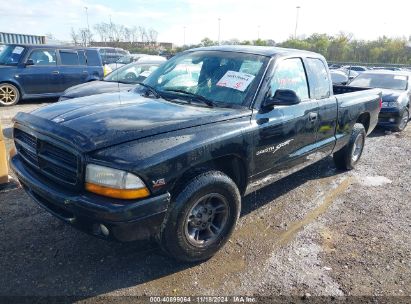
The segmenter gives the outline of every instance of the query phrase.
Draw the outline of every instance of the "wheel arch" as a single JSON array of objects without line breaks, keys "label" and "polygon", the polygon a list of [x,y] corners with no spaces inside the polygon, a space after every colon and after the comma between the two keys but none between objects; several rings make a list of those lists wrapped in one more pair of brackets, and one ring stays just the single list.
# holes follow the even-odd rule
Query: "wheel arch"
[{"label": "wheel arch", "polygon": [[14,86],[18,89],[20,96],[20,98],[22,98],[24,94],[24,92],[22,88],[18,82],[9,80],[3,80],[5,81],[0,81],[0,86],[5,83],[10,84]]},{"label": "wheel arch", "polygon": [[184,171],[182,175],[179,176],[173,184],[170,191],[172,195],[178,193],[183,190],[183,189],[191,179],[200,174],[208,171],[213,170],[221,171],[232,179],[237,186],[241,194],[243,195],[246,189],[247,183],[247,169],[245,161],[238,155],[231,154],[223,156],[201,163],[195,165]]},{"label": "wheel arch", "polygon": [[364,112],[360,114],[356,121],[356,123],[361,123],[364,127],[367,135],[370,126],[370,122],[371,118],[370,113],[366,112]]}]

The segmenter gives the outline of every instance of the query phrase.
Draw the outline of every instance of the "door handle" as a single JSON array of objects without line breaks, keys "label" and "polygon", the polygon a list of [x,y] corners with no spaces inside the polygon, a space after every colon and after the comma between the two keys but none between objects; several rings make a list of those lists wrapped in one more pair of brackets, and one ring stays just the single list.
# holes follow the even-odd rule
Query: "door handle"
[{"label": "door handle", "polygon": [[53,71],[52,74],[57,75],[59,74],[59,71]]},{"label": "door handle", "polygon": [[310,112],[309,115],[309,121],[312,122],[316,121],[318,117],[318,114],[314,112]]}]

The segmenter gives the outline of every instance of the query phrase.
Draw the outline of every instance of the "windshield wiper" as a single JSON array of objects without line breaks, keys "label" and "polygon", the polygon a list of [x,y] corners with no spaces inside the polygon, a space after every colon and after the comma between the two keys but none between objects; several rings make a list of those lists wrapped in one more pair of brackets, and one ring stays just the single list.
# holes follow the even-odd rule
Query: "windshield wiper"
[{"label": "windshield wiper", "polygon": [[192,100],[194,100],[202,102],[207,105],[211,107],[214,107],[215,105],[216,104],[212,101],[201,95],[190,92],[184,90],[176,89],[167,89],[163,91],[171,92],[182,93],[186,95],[188,95],[192,97]]},{"label": "windshield wiper", "polygon": [[157,98],[161,98],[165,99],[165,98],[161,96],[155,88],[151,86],[140,82],[141,83],[136,83],[146,88]]}]

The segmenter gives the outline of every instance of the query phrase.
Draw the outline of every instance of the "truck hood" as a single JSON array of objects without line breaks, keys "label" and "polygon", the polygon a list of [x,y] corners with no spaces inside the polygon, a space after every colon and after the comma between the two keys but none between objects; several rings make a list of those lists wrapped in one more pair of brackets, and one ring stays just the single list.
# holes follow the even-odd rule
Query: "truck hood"
[{"label": "truck hood", "polygon": [[252,114],[250,109],[212,108],[186,104],[179,104],[161,99],[156,99],[145,97],[133,92],[123,92],[125,93],[105,94],[74,99],[55,103],[36,110],[29,114],[19,113],[15,121],[62,139],[73,144],[85,152],[107,147],[121,143],[159,134],[196,126],[213,123],[245,116]]},{"label": "truck hood", "polygon": [[111,93],[130,90],[136,86],[135,84],[125,84],[116,82],[102,81],[93,81],[91,82],[85,83],[74,86],[68,89],[63,93],[62,97],[69,98],[75,98],[93,95],[105,93]]}]

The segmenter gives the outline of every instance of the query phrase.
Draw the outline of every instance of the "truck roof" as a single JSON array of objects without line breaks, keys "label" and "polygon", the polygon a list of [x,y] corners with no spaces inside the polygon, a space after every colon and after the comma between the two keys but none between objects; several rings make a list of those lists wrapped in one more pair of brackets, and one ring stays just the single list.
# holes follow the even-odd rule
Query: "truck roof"
[{"label": "truck roof", "polygon": [[275,47],[260,46],[242,45],[225,45],[223,46],[217,46],[203,47],[187,50],[187,52],[192,51],[221,51],[232,52],[247,53],[252,54],[272,57],[276,55],[281,55],[304,54],[313,57],[323,58],[323,56],[317,53],[301,50],[285,48]]}]

